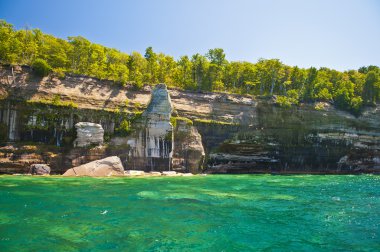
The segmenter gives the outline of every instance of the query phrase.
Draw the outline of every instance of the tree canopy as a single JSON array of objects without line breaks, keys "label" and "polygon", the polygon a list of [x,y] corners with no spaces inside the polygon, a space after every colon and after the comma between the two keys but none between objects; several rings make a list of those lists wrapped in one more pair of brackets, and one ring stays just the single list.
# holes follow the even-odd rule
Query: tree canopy
[{"label": "tree canopy", "polygon": [[71,73],[112,80],[123,85],[131,84],[138,88],[145,84],[151,85],[164,81],[168,86],[187,90],[206,91],[216,91],[256,95],[278,95],[285,103],[296,104],[301,101],[307,102],[320,101],[330,102],[340,108],[356,113],[360,111],[363,106],[377,104],[380,100],[380,68],[376,66],[368,66],[342,72],[323,67],[318,69],[313,67],[306,69],[285,65],[278,59],[260,59],[255,63],[240,61],[228,62],[223,49],[219,48],[210,49],[204,56],[198,53],[191,56],[183,56],[176,60],[171,56],[155,52],[152,47],[148,47],[143,55],[137,52],[133,52],[129,54],[91,42],[82,36],[70,37],[66,40],[44,33],[38,29],[23,29],[17,30],[4,20],[0,20],[0,62],[4,64],[23,64],[32,66],[39,75],[46,75],[49,70],[60,74]]}]

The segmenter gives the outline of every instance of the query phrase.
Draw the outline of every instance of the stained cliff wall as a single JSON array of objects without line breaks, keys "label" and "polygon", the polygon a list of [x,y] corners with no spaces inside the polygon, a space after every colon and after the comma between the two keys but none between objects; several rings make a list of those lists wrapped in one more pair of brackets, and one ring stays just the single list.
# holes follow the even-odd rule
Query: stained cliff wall
[{"label": "stained cliff wall", "polygon": [[316,110],[312,104],[306,104],[288,109],[279,108],[269,101],[259,101],[256,109],[256,115],[250,125],[231,126],[225,125],[198,125],[199,130],[206,138],[209,156],[208,162],[209,166],[208,172],[229,173],[264,172],[297,173],[345,173],[376,172],[380,171],[380,120],[379,107],[370,108],[357,118],[347,113],[335,109],[330,106],[324,110]]},{"label": "stained cliff wall", "polygon": [[[201,165],[206,172],[215,173],[277,172],[338,173],[375,172],[380,171],[380,106],[368,108],[358,117],[336,109],[330,103],[320,107],[315,104],[305,104],[287,109],[276,106],[271,98],[262,99],[245,96],[216,93],[198,93],[169,90],[174,115],[191,119],[194,123],[193,129],[200,133],[201,137],[187,137],[183,139],[201,139],[204,148],[205,158]],[[150,100],[150,91],[148,86],[141,91],[136,91],[129,87],[116,86],[112,82],[99,80],[82,76],[71,76],[61,79],[52,76],[41,78],[35,77],[28,68],[18,68],[11,72],[9,67],[3,65],[0,69],[0,88],[2,100],[0,104],[0,144],[4,147],[25,143],[38,143],[46,147],[34,160],[28,153],[30,162],[40,159],[57,164],[55,169],[58,173],[73,164],[112,154],[120,156],[125,165],[131,164],[130,153],[130,148],[125,137],[118,137],[113,134],[123,120],[145,110]],[[72,142],[75,137],[74,124],[81,121],[87,121],[101,124],[105,131],[105,141],[108,147],[101,150],[81,149],[72,149]],[[8,160],[0,167],[3,171],[22,156],[23,146],[13,146],[18,149],[12,158],[11,151],[0,151],[0,157]],[[183,159],[187,148],[185,143],[180,151],[172,153],[178,169],[187,169]],[[166,128],[160,125],[160,120],[151,120],[159,129]],[[47,104],[58,96],[60,100],[58,104]],[[48,152],[58,155],[60,159],[48,157]],[[147,139],[146,132],[140,131],[142,139]],[[175,126],[173,130],[178,133],[182,129]],[[173,146],[183,144],[176,139]],[[139,162],[135,163],[134,168],[141,168]],[[156,145],[156,141],[150,139],[152,147]],[[146,142],[141,142],[138,146],[147,146]],[[166,117],[164,124],[168,125]],[[76,106],[63,106],[72,104]]]},{"label": "stained cliff wall", "polygon": [[163,171],[170,170],[172,165],[173,126],[170,122],[170,119],[172,111],[172,105],[168,91],[165,85],[161,84],[157,84],[152,92],[152,96],[147,108],[142,115],[141,119],[135,124],[136,132],[128,139],[128,143],[131,147],[129,154],[128,162],[127,166],[133,169],[149,171]]}]

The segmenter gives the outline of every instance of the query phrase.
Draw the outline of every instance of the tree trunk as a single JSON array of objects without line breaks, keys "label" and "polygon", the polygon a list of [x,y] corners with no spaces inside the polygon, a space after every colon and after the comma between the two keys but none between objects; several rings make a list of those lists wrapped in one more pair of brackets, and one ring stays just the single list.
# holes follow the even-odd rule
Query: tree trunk
[{"label": "tree trunk", "polygon": [[275,78],[272,78],[271,85],[270,95],[274,94],[273,93],[275,81]]}]

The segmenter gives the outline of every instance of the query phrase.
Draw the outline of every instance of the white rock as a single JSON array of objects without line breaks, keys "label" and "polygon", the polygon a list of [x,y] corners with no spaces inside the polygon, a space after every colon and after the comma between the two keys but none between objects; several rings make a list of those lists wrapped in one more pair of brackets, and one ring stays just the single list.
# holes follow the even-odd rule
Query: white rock
[{"label": "white rock", "polygon": [[156,176],[161,176],[162,175],[161,172],[158,172],[153,171],[149,172],[149,175]]},{"label": "white rock", "polygon": [[141,170],[126,170],[124,173],[125,175],[130,176],[138,176],[145,175],[145,172]]},{"label": "white rock", "polygon": [[77,131],[77,137],[75,141],[74,142],[74,147],[85,147],[92,144],[102,144],[104,140],[103,138],[104,136],[104,130],[100,124],[93,123],[89,122],[80,122],[75,125],[75,127]]},{"label": "white rock", "polygon": [[163,170],[162,175],[167,176],[180,176],[180,174],[174,171],[164,171]]},{"label": "white rock", "polygon": [[193,176],[193,174],[191,173],[183,173],[182,176]]}]

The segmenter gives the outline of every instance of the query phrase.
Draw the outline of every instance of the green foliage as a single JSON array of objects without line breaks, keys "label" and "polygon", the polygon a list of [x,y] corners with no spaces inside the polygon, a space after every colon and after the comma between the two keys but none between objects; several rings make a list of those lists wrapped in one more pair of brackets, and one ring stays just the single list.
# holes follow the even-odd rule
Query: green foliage
[{"label": "green foliage", "polygon": [[292,104],[291,99],[289,97],[283,96],[277,96],[275,101],[277,105],[278,104],[281,107],[286,108],[290,108]]},{"label": "green foliage", "polygon": [[65,77],[66,76],[63,68],[55,68],[53,71],[54,75],[60,79],[64,79]]},{"label": "green foliage", "polygon": [[51,70],[51,67],[45,60],[37,58],[32,64],[32,68],[34,72],[38,75],[42,77],[45,76],[47,76]]},{"label": "green foliage", "polygon": [[332,100],[332,96],[328,89],[326,88],[321,89],[316,95],[316,98],[323,101],[328,101]]},{"label": "green foliage", "polygon": [[125,120],[122,120],[119,126],[115,130],[115,134],[121,136],[128,136],[131,132],[132,130],[130,126],[130,122],[129,121],[124,119]]},{"label": "green foliage", "polygon": [[291,91],[290,89],[287,93],[287,95],[290,100],[293,104],[298,104],[299,102],[299,94],[297,90],[293,89]]},{"label": "green foliage", "polygon": [[193,121],[187,118],[183,117],[177,117],[177,119],[176,117],[177,121],[182,121],[186,123],[186,125],[191,126],[193,125]]},{"label": "green foliage", "polygon": [[32,100],[27,100],[26,102],[30,104],[40,104],[51,105],[59,107],[76,108],[78,108],[78,105],[72,101],[61,101],[61,99],[59,95],[55,95],[51,100],[46,99]]},{"label": "green foliage", "polygon": [[342,72],[323,67],[318,69],[313,67],[306,69],[288,66],[277,59],[259,59],[257,63],[243,62],[228,62],[223,49],[219,48],[211,49],[204,55],[197,53],[191,56],[183,56],[176,60],[171,56],[155,52],[152,47],[146,48],[144,56],[137,52],[129,54],[91,42],[82,36],[70,37],[66,41],[44,33],[38,29],[27,29],[15,30],[13,26],[0,19],[0,63],[32,65],[33,69],[41,76],[45,76],[51,71],[60,78],[64,78],[66,72],[111,80],[123,86],[129,84],[139,91],[145,84],[154,85],[160,82],[166,83],[169,87],[197,91],[221,91],[231,93],[258,95],[277,95],[279,105],[286,107],[303,102],[327,101],[342,109],[356,113],[361,110],[362,105],[372,105],[380,101],[380,69],[376,66],[361,67],[358,71],[354,70]]},{"label": "green foliage", "polygon": [[374,104],[378,101],[380,100],[380,68],[376,68],[378,69],[370,70],[367,72],[365,81],[363,89],[363,99],[366,103],[370,104]]},{"label": "green foliage", "polygon": [[144,112],[135,112],[133,116],[131,117],[130,121],[133,123],[138,121],[142,119],[142,113]]},{"label": "green foliage", "polygon": [[187,118],[183,117],[173,117],[173,115],[170,119],[171,125],[172,123],[173,128],[176,128],[178,124],[179,120],[180,121],[184,122],[187,126],[191,126],[193,125],[193,121]]},{"label": "green foliage", "polygon": [[356,97],[358,96],[351,98],[350,104],[350,108],[353,113],[358,114],[360,111],[362,107],[363,101],[361,97]]},{"label": "green foliage", "polygon": [[177,126],[177,118],[175,117],[171,117],[170,120],[171,125],[172,123],[173,128],[176,128]]},{"label": "green foliage", "polygon": [[195,119],[194,122],[199,123],[206,124],[223,125],[237,125],[239,124],[228,122],[218,121],[214,120],[202,119]]},{"label": "green foliage", "polygon": [[319,102],[313,107],[317,110],[320,111],[325,110],[325,106],[324,103],[320,102]]}]

